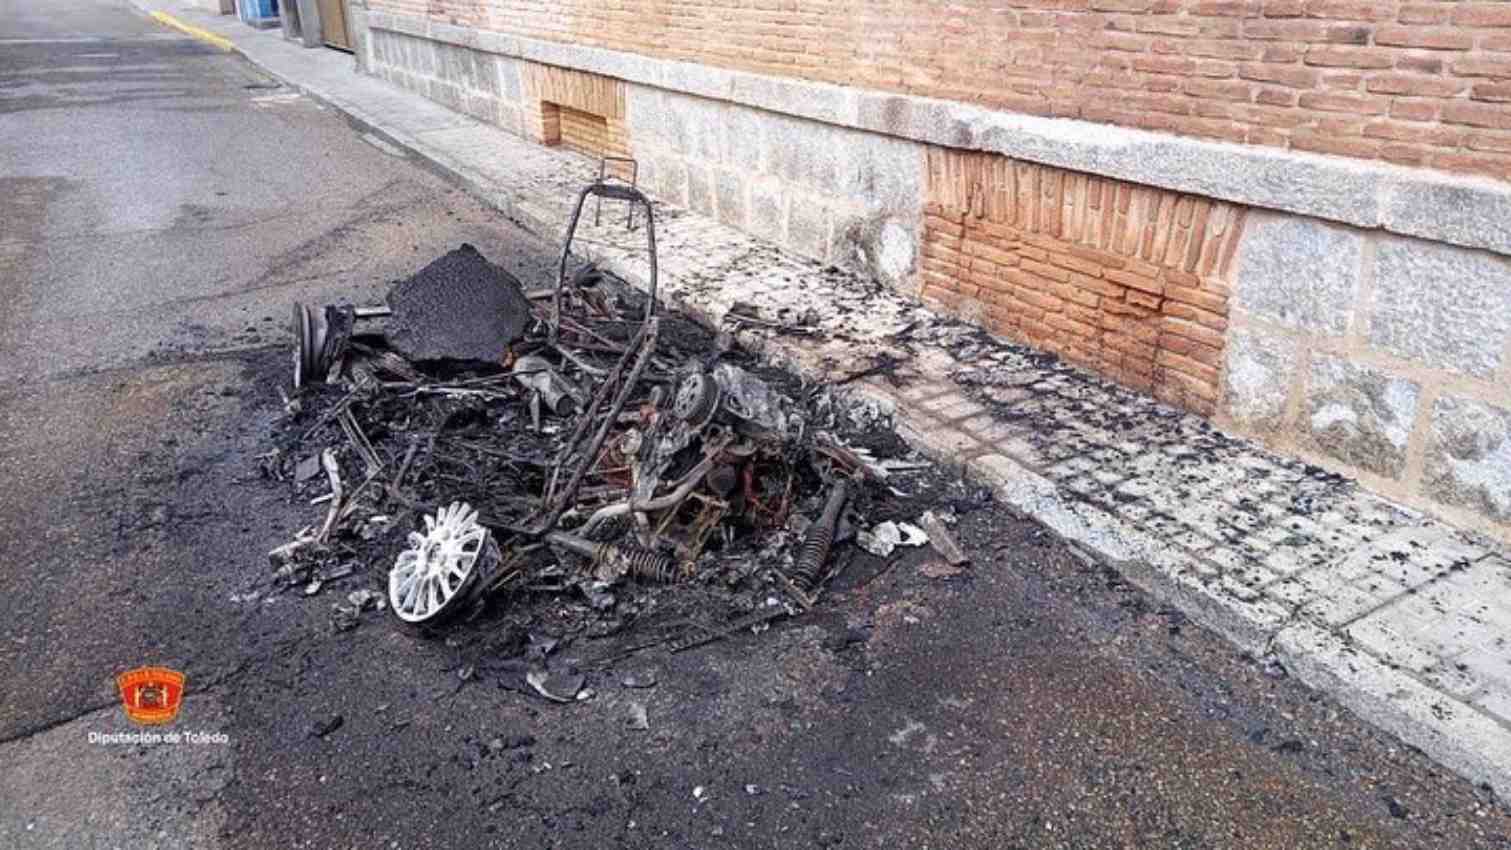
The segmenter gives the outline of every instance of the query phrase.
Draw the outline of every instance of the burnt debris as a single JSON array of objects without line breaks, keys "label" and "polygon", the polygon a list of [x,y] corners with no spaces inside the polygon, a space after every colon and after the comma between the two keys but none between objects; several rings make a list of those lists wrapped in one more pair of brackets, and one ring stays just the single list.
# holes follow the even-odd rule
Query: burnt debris
[{"label": "burnt debris", "polygon": [[[849,546],[868,511],[899,519],[918,515],[906,492],[926,467],[892,431],[888,412],[838,386],[810,385],[770,368],[684,316],[658,315],[647,297],[598,270],[569,274],[564,261],[557,289],[533,293],[465,245],[396,285],[387,299],[392,311],[346,308],[295,311],[299,378],[264,471],[318,506],[308,528],[270,554],[279,586],[316,591],[332,577],[381,571],[386,592],[361,604],[338,605],[332,625],[346,629],[375,601],[405,623],[426,630],[475,622],[504,629],[488,646],[522,653],[527,641],[501,635],[529,633],[530,654],[565,639],[633,633],[615,656],[651,646],[688,649],[810,609],[858,548]],[[542,679],[530,688],[552,700],[576,698],[573,688]],[[305,315],[342,316],[313,341],[301,324]]]},{"label": "burnt debris", "polygon": [[465,244],[437,259],[411,277],[395,285],[385,298],[393,315],[383,335],[393,349],[411,361],[456,360],[498,363],[507,348],[522,337],[530,320],[530,307],[519,281],[502,268],[487,261],[473,245]]}]

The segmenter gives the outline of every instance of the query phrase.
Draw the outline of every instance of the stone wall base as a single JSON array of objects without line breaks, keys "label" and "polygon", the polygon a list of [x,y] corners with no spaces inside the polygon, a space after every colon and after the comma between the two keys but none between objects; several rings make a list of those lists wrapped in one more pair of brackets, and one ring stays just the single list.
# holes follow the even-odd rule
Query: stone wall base
[{"label": "stone wall base", "polygon": [[1220,424],[1354,477],[1378,493],[1428,510],[1460,526],[1481,529],[1503,540],[1511,539],[1511,259],[1498,254],[1268,212],[1252,213],[1235,264],[1235,290],[1226,350]]}]

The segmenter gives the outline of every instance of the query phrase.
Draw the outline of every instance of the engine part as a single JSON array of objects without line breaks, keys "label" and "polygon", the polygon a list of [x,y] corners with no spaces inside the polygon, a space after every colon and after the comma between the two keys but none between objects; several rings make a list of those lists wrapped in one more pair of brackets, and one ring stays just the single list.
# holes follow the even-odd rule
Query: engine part
[{"label": "engine part", "polygon": [[727,498],[734,490],[740,480],[738,468],[733,465],[723,464],[712,468],[705,477],[705,483],[711,492],[721,498]]},{"label": "engine part", "polygon": [[791,409],[791,404],[765,382],[743,369],[730,363],[718,363],[710,373],[697,369],[685,373],[677,385],[671,408],[672,414],[692,432],[700,431],[715,420],[728,423],[747,436],[767,440],[785,441],[801,439],[804,428],[803,418]]},{"label": "engine part", "polygon": [[649,502],[661,487],[663,477],[673,465],[677,456],[701,435],[704,445],[711,445],[721,441],[723,428],[711,425],[700,430],[695,429],[676,417],[660,417],[656,425],[645,436],[635,458],[633,496],[637,502]]},{"label": "engine part", "polygon": [[558,531],[547,534],[546,541],[592,559],[596,578],[609,584],[627,576],[648,582],[671,583],[688,576],[688,571],[668,556],[636,546],[594,542],[573,534]]},{"label": "engine part", "polygon": [[[587,415],[579,416],[577,425],[571,437],[563,447],[552,469],[544,502],[525,524],[509,529],[527,536],[536,537],[552,529],[575,498],[584,478],[598,457],[610,429],[618,420],[654,352],[659,332],[659,321],[653,316],[645,321],[613,371],[605,378],[586,408]],[[564,487],[559,488],[561,474],[569,465],[574,468]],[[599,426],[585,448],[582,441],[595,421]],[[600,414],[603,404],[612,391],[615,395],[607,411]]]},{"label": "engine part", "polygon": [[581,391],[558,372],[545,358],[538,355],[526,355],[516,360],[512,373],[516,381],[539,396],[553,414],[562,416],[571,415],[577,408]]},{"label": "engine part", "polygon": [[779,440],[796,440],[802,437],[804,426],[802,418],[789,408],[788,403],[765,382],[732,363],[721,363],[714,367],[712,378],[721,391],[718,409],[729,414],[739,429],[751,436]]},{"label": "engine part", "polygon": [[721,392],[718,384],[711,376],[700,371],[695,371],[685,376],[678,386],[672,405],[673,414],[684,421],[693,429],[700,429],[707,424],[718,407]]},{"label": "engine part", "polygon": [[[711,533],[728,512],[730,506],[726,501],[690,491],[686,500],[680,504],[664,511],[655,531],[654,539],[672,545],[683,562],[693,563],[701,554]],[[686,512],[684,506],[691,509],[691,517],[685,522],[677,522]]]},{"label": "engine part", "polygon": [[615,517],[633,513],[646,513],[674,509],[681,505],[703,481],[720,456],[727,448],[732,437],[722,429],[712,428],[705,433],[705,458],[690,469],[669,491],[657,496],[650,495],[655,489],[646,486],[646,473],[642,472],[629,500],[606,506],[597,510],[579,530],[582,534],[590,534],[604,522]]},{"label": "engine part", "polygon": [[491,575],[491,567],[501,559],[499,550],[487,529],[477,523],[477,512],[466,503],[454,502],[432,515],[425,515],[426,532],[410,532],[408,549],[400,553],[389,575],[389,601],[394,612],[401,620],[415,625],[435,621],[455,612],[469,597],[480,576]]}]

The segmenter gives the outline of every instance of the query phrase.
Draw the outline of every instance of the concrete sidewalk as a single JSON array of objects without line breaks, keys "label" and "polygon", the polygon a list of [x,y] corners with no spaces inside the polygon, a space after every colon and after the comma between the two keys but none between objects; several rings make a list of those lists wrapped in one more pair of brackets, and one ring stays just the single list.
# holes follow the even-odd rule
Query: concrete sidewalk
[{"label": "concrete sidewalk", "polygon": [[[1011,345],[865,280],[794,256],[692,212],[661,205],[656,213],[661,293],[666,300],[736,333],[742,343],[819,380],[838,380],[886,367],[851,383],[889,408],[917,448],[939,459],[965,462],[1012,505],[1121,571],[1129,579],[1259,658],[1270,657],[1300,679],[1465,776],[1511,798],[1511,559],[1494,543],[1386,502],[1342,478],[1224,435],[1205,422],[1022,347]],[[356,71],[350,56],[326,50],[308,50],[228,18],[165,5],[161,10],[225,40],[266,72],[346,113],[374,134],[428,161],[528,228],[556,240],[578,190],[597,174],[596,164],[568,152],[542,147]],[[599,228],[585,215],[576,243],[582,252],[639,285],[647,284],[643,230],[626,231],[621,205],[605,204]]]}]

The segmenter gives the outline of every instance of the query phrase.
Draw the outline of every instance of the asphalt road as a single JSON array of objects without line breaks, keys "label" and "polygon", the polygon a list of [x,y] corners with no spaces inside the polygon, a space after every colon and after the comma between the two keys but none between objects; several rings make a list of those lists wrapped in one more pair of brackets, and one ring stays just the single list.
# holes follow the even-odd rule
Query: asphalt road
[{"label": "asphalt road", "polygon": [[[918,552],[889,567],[863,559],[816,616],[683,654],[646,651],[593,675],[594,700],[562,707],[510,690],[506,664],[474,632],[468,642],[422,638],[372,614],[353,632],[332,633],[329,604],[340,594],[268,596],[267,553],[313,517],[256,474],[288,362],[283,324],[290,300],[375,302],[389,283],[466,240],[533,285],[546,280],[553,250],[415,164],[372,145],[332,111],[283,89],[243,62],[162,30],[119,3],[0,1],[0,469],[0,680],[0,847],[812,847],[1511,847],[1511,822],[1504,807],[1284,676],[1161,609],[1029,523],[989,508],[966,515],[959,530],[976,563],[962,576],[930,577]],[[94,744],[90,734],[130,730],[115,701],[114,674],[146,662],[186,669],[191,694],[174,730],[209,733],[211,741],[158,746]],[[629,703],[645,704],[650,729],[628,728]],[[626,672],[656,678],[649,690],[622,687]],[[310,730],[336,714],[342,725],[320,738]],[[350,586],[379,583],[377,568]]]}]

